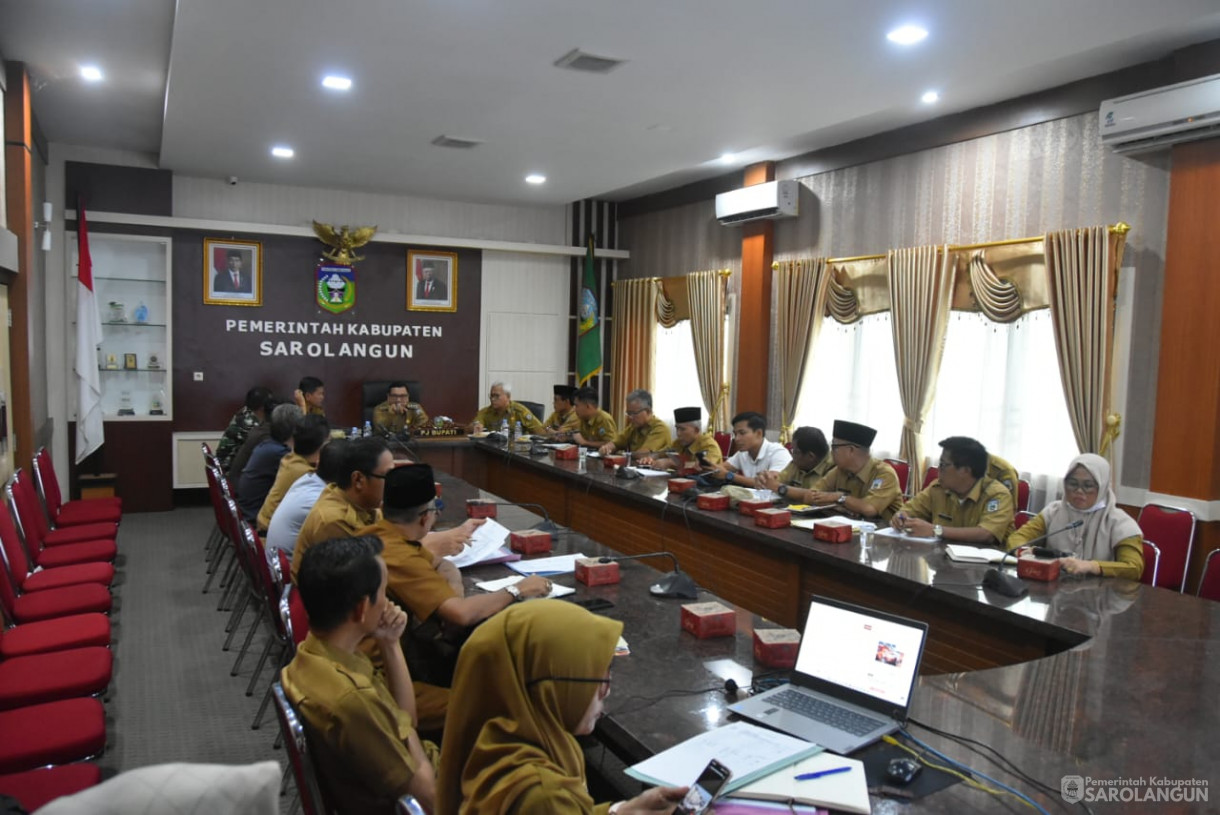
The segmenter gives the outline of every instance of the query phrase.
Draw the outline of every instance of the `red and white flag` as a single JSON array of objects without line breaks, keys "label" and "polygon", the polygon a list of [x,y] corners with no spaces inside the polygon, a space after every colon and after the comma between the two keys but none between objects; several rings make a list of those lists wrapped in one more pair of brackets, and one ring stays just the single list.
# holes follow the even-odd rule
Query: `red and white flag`
[{"label": "red and white flag", "polygon": [[104,439],[103,415],[99,371],[98,349],[102,341],[102,327],[94,290],[91,258],[89,249],[85,208],[82,203],[78,208],[78,231],[77,342],[76,348],[75,369],[78,386],[78,412],[76,428],[76,464],[102,446]]}]

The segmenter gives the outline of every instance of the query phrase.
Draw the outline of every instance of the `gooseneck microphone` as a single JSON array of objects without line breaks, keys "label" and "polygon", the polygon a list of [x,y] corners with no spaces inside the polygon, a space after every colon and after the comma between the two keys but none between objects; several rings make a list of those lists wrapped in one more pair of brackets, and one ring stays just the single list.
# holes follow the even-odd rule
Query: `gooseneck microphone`
[{"label": "gooseneck microphone", "polygon": [[672,562],[674,570],[649,588],[650,593],[659,597],[672,597],[688,599],[697,599],[698,595],[696,586],[692,578],[681,570],[677,559],[672,553],[664,551],[627,556],[605,556],[598,558],[598,562],[607,563],[656,557],[668,557]]},{"label": "gooseneck microphone", "polygon": [[1059,529],[1050,531],[1043,535],[1030,541],[1020,543],[1006,550],[997,567],[989,569],[985,574],[982,583],[983,587],[1008,597],[1021,597],[1028,593],[1028,589],[1020,579],[1004,573],[1001,568],[1008,557],[1018,549],[1028,546],[1032,546],[1062,532],[1077,528],[1083,525],[1083,520],[1078,520]]},{"label": "gooseneck microphone", "polygon": [[561,533],[563,530],[552,521],[545,507],[540,504],[534,503],[508,502],[501,501],[497,502],[489,502],[496,506],[510,506],[524,508],[530,508],[538,510],[544,517],[543,521],[533,526],[533,529],[550,533],[555,534]]}]

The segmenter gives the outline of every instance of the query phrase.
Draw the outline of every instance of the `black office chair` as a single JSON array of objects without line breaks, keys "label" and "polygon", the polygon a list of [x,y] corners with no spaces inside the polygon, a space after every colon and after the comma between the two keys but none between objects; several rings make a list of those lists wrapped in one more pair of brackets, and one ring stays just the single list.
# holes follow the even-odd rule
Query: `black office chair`
[{"label": "black office chair", "polygon": [[531,402],[522,400],[518,400],[519,402],[533,413],[539,422],[544,422],[546,417],[545,410],[542,403]]},{"label": "black office chair", "polygon": [[[362,422],[372,421],[374,409],[387,399],[387,391],[391,381],[398,380],[385,380],[383,381],[366,381],[362,383]],[[406,382],[411,400],[422,404],[422,385],[419,381],[401,380]]]}]

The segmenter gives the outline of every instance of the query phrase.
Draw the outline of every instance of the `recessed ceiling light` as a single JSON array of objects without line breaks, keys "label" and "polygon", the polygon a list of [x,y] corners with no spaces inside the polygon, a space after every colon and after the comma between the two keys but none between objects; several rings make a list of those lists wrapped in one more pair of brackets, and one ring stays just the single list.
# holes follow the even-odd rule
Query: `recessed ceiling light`
[{"label": "recessed ceiling light", "polygon": [[324,87],[332,90],[345,91],[350,89],[352,85],[352,80],[348,77],[337,75],[328,75],[321,81]]},{"label": "recessed ceiling light", "polygon": [[545,183],[546,179],[546,175],[536,174],[536,173],[525,176],[525,181],[530,184],[539,185]]},{"label": "recessed ceiling light", "polygon": [[80,67],[80,74],[83,79],[90,82],[96,82],[101,81],[104,77],[103,73],[100,68],[94,65],[84,65]]},{"label": "recessed ceiling light", "polygon": [[932,104],[938,101],[940,97],[939,93],[934,90],[930,90],[922,94],[921,101],[926,104]]},{"label": "recessed ceiling light", "polygon": [[923,41],[928,35],[928,31],[920,26],[914,25],[903,25],[888,32],[886,36],[889,41],[902,45],[911,45]]},{"label": "recessed ceiling light", "polygon": [[720,163],[725,164],[729,164],[733,163],[736,159],[736,155],[733,153],[728,153],[726,152],[719,157]]},{"label": "recessed ceiling light", "polygon": [[282,145],[277,145],[272,147],[271,151],[272,155],[278,158],[285,159],[293,158],[295,154],[294,149],[288,146]]}]

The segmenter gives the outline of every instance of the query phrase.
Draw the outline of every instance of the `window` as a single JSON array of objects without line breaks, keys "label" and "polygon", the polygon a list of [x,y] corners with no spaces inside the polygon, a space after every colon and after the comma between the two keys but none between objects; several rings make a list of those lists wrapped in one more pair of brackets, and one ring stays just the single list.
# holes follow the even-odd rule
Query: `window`
[{"label": "window", "polygon": [[707,428],[707,418],[701,395],[695,363],[692,335],[689,320],[683,320],[671,328],[657,327],[655,354],[655,384],[653,390],[654,413],[672,428],[674,408],[699,405],[704,413],[704,427]]}]

